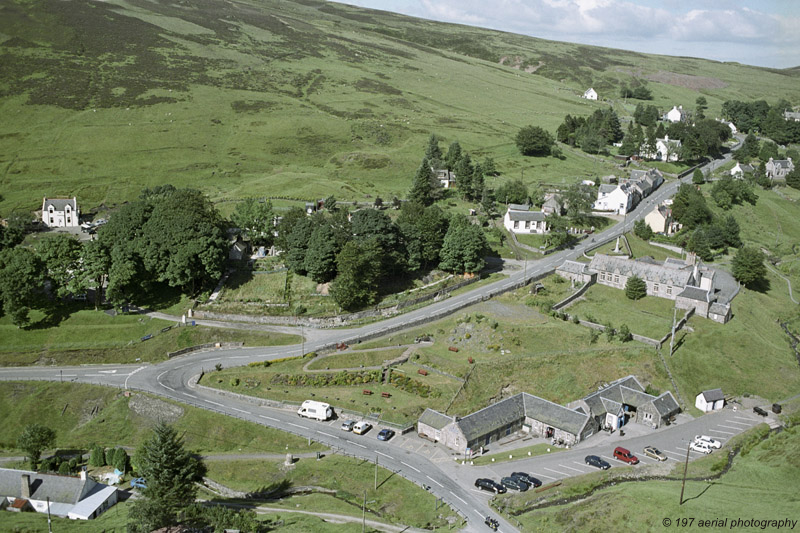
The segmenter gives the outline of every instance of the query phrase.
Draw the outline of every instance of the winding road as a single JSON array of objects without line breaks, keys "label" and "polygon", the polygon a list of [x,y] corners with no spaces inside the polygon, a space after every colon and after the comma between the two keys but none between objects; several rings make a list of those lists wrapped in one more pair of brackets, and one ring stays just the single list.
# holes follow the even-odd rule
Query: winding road
[{"label": "winding road", "polygon": [[[328,330],[303,329],[306,339],[304,345],[218,350],[184,355],[159,364],[0,368],[0,380],[31,380],[64,381],[98,384],[152,393],[184,403],[286,431],[322,443],[340,452],[373,461],[422,486],[457,510],[467,521],[467,531],[485,531],[484,516],[497,516],[488,505],[488,495],[479,493],[473,488],[474,479],[483,475],[498,477],[499,472],[488,467],[458,467],[453,460],[436,462],[406,445],[410,439],[400,434],[389,442],[378,441],[372,433],[360,437],[340,430],[335,422],[324,423],[300,418],[292,411],[258,405],[252,401],[217,393],[195,384],[198,375],[220,363],[227,367],[292,356],[302,355],[301,351],[320,351],[341,342],[351,344],[422,324],[434,317],[445,316],[519,286],[528,280],[552,271],[566,259],[575,259],[588,250],[610,241],[631,229],[635,221],[645,216],[655,205],[674,195],[679,185],[678,179],[665,183],[626,217],[624,221],[570,248],[535,261],[528,261],[525,269],[513,273],[507,278],[385,320],[355,328]],[[580,449],[529,459],[530,464],[521,465],[514,463],[514,469],[523,467],[540,474],[544,481],[582,474],[589,470],[580,461],[591,448]],[[692,432],[707,429],[701,422],[668,427],[670,451],[675,455]],[[739,414],[741,418],[728,425],[731,434],[751,426],[751,417]],[[501,518],[499,532],[517,531],[516,527]],[[713,161],[707,165],[712,170],[731,159],[728,153],[723,159]],[[200,320],[200,324],[222,327],[231,325]],[[600,441],[587,441],[600,452]],[[602,454],[608,455],[610,450],[603,448]],[[161,316],[177,321],[179,317]]]}]

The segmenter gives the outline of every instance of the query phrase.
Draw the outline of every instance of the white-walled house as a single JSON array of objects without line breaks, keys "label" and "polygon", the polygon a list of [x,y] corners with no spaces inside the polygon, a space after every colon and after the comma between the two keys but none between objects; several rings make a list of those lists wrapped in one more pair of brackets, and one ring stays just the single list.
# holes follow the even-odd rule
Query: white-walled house
[{"label": "white-walled house", "polygon": [[704,391],[697,395],[695,404],[697,408],[703,412],[709,412],[721,409],[724,407],[724,396],[721,389],[720,388]]},{"label": "white-walled house", "polygon": [[643,157],[656,160],[668,162],[674,162],[679,160],[681,147],[681,141],[679,140],[670,139],[666,135],[665,138],[656,139],[656,144],[655,151],[651,153],[647,152],[645,143],[640,148],[640,152]]},{"label": "white-walled house", "polygon": [[588,88],[585,92],[582,97],[582,98],[592,100],[598,100],[598,95],[596,91],[592,88]]},{"label": "white-walled house", "polygon": [[735,166],[730,170],[730,175],[735,178],[739,178],[739,179],[743,178],[744,174],[751,174],[754,170],[752,166],[744,164],[737,162]]},{"label": "white-walled house", "polygon": [[636,205],[635,195],[631,188],[627,183],[617,185],[611,184],[604,184],[600,185],[597,199],[593,205],[593,209],[599,211],[610,211],[619,214],[624,215]]},{"label": "white-walled house", "polygon": [[682,107],[683,106],[674,106],[671,110],[664,115],[664,119],[670,122],[676,123],[685,120],[686,114]]},{"label": "white-walled house", "polygon": [[440,184],[443,188],[448,189],[454,187],[456,183],[456,176],[453,172],[446,169],[442,169],[436,170],[432,169],[436,173],[436,177]]},{"label": "white-walled house", "polygon": [[66,227],[78,227],[80,224],[80,211],[77,202],[76,197],[69,199],[49,199],[44,196],[42,207],[42,222],[47,226],[51,228]]},{"label": "white-walled house", "polygon": [[95,518],[118,502],[118,492],[116,487],[99,483],[89,478],[83,470],[79,477],[39,473],[31,471],[0,468],[0,504],[0,508],[9,507],[14,510],[28,510],[73,519],[88,520]]},{"label": "white-walled house", "polygon": [[545,213],[541,211],[531,211],[529,205],[509,204],[504,219],[504,226],[507,230],[516,234],[524,234],[528,233],[537,234],[543,234],[548,232],[548,226]]},{"label": "white-walled house", "polygon": [[674,221],[672,217],[672,210],[667,206],[662,204],[656,207],[649,213],[645,217],[645,223],[656,233],[670,235],[680,229],[680,224]]}]

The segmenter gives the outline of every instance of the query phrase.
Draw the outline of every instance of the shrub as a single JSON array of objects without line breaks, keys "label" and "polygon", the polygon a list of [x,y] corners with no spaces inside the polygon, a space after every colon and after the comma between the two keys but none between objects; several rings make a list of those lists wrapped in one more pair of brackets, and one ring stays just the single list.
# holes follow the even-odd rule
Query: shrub
[{"label": "shrub", "polygon": [[237,377],[235,377],[230,380],[230,385],[233,387],[237,387],[240,383],[240,379]]},{"label": "shrub", "polygon": [[70,466],[68,462],[61,462],[61,463],[58,468],[58,473],[62,475],[69,475],[71,472]]}]

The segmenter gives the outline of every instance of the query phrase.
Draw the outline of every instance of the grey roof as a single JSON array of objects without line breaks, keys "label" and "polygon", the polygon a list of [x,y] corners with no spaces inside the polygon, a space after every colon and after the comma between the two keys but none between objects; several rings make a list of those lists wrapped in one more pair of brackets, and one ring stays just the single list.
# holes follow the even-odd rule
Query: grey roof
[{"label": "grey roof", "polygon": [[752,172],[754,168],[750,165],[738,163],[737,164],[739,168],[742,172]]},{"label": "grey roof", "polygon": [[653,396],[642,391],[630,388],[620,384],[619,389],[623,399],[623,404],[631,405],[637,408],[650,402],[653,401]]},{"label": "grey roof", "polygon": [[44,201],[43,209],[48,210],[49,206],[53,206],[55,211],[64,211],[66,206],[69,205],[73,210],[77,210],[77,204],[74,198],[65,199],[61,198],[52,199],[46,198]]},{"label": "grey roof", "polygon": [[612,192],[617,189],[617,185],[613,184],[601,184],[599,187],[599,192],[601,193],[605,193],[607,194]]},{"label": "grey roof", "polygon": [[427,408],[420,417],[418,422],[434,428],[435,429],[440,430],[449,424],[453,422],[454,418],[446,415],[434,410]]},{"label": "grey roof", "polygon": [[669,257],[665,259],[664,264],[665,267],[681,268],[681,269],[689,267],[683,259]]},{"label": "grey roof", "polygon": [[686,286],[692,278],[692,272],[688,269],[677,269],[670,265],[655,265],[633,260],[610,256],[597,253],[592,259],[589,269],[598,272],[608,272],[626,276],[636,275],[646,281],[682,287]]},{"label": "grey roof", "polygon": [[89,482],[76,477],[36,473],[36,472],[11,469],[0,469],[0,496],[11,496],[17,498],[21,497],[22,475],[30,475],[30,500],[44,500],[48,498],[54,502],[76,504],[81,495],[85,484]]},{"label": "grey roof", "polygon": [[562,265],[557,268],[558,271],[562,271],[577,274],[581,274],[586,273],[588,265],[575,261],[569,260],[565,260]]},{"label": "grey roof", "polygon": [[516,221],[544,221],[547,215],[540,211],[520,211],[508,210],[509,220]]},{"label": "grey roof", "polygon": [[730,309],[730,306],[719,302],[713,302],[709,308],[709,313],[719,315],[727,315]]},{"label": "grey roof", "polygon": [[510,203],[512,204],[508,204],[508,209],[512,211],[529,211],[530,209],[530,205],[526,204],[516,204]]},{"label": "grey roof", "polygon": [[793,164],[790,158],[787,160],[774,160],[771,162],[775,165],[774,166],[786,169],[791,169],[793,168]]},{"label": "grey roof", "polygon": [[715,389],[708,390],[701,393],[707,402],[712,402],[722,400],[724,400],[724,396],[720,387]]},{"label": "grey roof", "polygon": [[652,401],[654,407],[661,417],[668,416],[679,411],[680,407],[671,392],[669,391],[663,393]]},{"label": "grey roof", "polygon": [[586,414],[577,411],[535,396],[526,393],[522,393],[524,412],[525,417],[536,420],[558,429],[565,431],[574,435],[579,435],[589,418]]},{"label": "grey roof", "polygon": [[[634,376],[629,375],[614,382],[587,396],[583,400],[591,411],[593,416],[597,416],[602,415],[608,412],[607,406],[615,404],[621,404],[625,403],[637,406],[641,404],[632,402],[640,400],[640,397],[634,397],[633,393],[638,392],[643,392],[641,385]],[[623,391],[623,386],[627,391]],[[627,392],[628,397],[624,396]],[[612,404],[608,403],[611,400]]]},{"label": "grey roof", "polygon": [[709,291],[702,289],[698,287],[690,286],[686,286],[685,289],[677,296],[680,297],[698,301],[709,302],[710,300],[709,296]]},{"label": "grey roof", "polygon": [[601,397],[601,402],[605,409],[605,412],[614,413],[619,413],[622,409],[622,404],[613,400]]},{"label": "grey roof", "polygon": [[82,519],[87,519],[107,500],[117,491],[116,487],[106,485],[98,484],[79,502],[68,512],[70,518],[75,517]]},{"label": "grey roof", "polygon": [[468,442],[472,441],[508,425],[521,421],[525,415],[522,394],[522,393],[497,402],[458,420],[457,424]]}]

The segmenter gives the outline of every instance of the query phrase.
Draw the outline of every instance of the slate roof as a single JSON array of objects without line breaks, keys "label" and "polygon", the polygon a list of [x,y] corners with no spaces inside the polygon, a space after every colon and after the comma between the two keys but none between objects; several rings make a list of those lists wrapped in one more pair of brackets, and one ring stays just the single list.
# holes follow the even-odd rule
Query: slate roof
[{"label": "slate roof", "polygon": [[687,268],[688,266],[684,260],[676,258],[668,257],[664,262],[664,267],[678,268],[682,269],[683,268]]},{"label": "slate roof", "polygon": [[448,416],[437,411],[427,408],[423,413],[419,419],[419,423],[424,424],[438,430],[442,429],[449,424],[453,422],[453,417]]},{"label": "slate roof", "polygon": [[98,484],[79,502],[67,513],[70,518],[87,519],[107,500],[118,490],[112,486]]},{"label": "slate roof", "polygon": [[575,435],[579,435],[589,419],[587,415],[560,405],[526,393],[522,393],[524,412],[525,417],[534,419],[553,427]]},{"label": "slate roof", "polygon": [[53,199],[45,198],[43,208],[46,212],[51,204],[55,211],[64,211],[66,206],[69,205],[73,211],[77,211],[77,204],[75,198],[65,199]]},{"label": "slate roof", "polygon": [[678,294],[678,297],[681,297],[696,301],[709,302],[710,298],[709,291],[702,289],[698,287],[690,286],[686,286],[682,292]]},{"label": "slate roof", "polygon": [[776,168],[781,168],[789,170],[793,169],[794,166],[791,160],[773,160],[772,162]]},{"label": "slate roof", "polygon": [[693,277],[690,269],[677,269],[670,265],[655,265],[633,260],[610,256],[598,253],[593,257],[589,266],[590,270],[601,272],[608,272],[626,276],[635,275],[647,281],[681,287],[685,287]]},{"label": "slate roof", "polygon": [[599,187],[599,193],[603,193],[608,194],[612,192],[617,188],[617,184],[601,184]]},{"label": "slate roof", "polygon": [[729,306],[726,305],[719,302],[713,302],[709,308],[709,313],[719,315],[726,315],[729,310]]},{"label": "slate roof", "polygon": [[708,390],[701,393],[707,402],[713,402],[721,400],[724,400],[724,396],[722,391],[719,387],[715,389]]},{"label": "slate roof", "polygon": [[30,475],[30,500],[45,500],[49,497],[52,502],[70,503],[75,504],[78,500],[87,482],[76,477],[36,473],[36,472],[11,469],[0,469],[0,496],[11,496],[17,498],[21,497],[22,475]]},{"label": "slate roof", "polygon": [[530,209],[530,205],[526,204],[516,204],[510,203],[512,204],[508,204],[508,210],[513,211],[529,211]]},{"label": "slate roof", "polygon": [[652,402],[656,410],[662,418],[663,417],[668,416],[680,410],[680,408],[677,402],[671,392],[667,391],[656,398]]},{"label": "slate roof", "polygon": [[587,269],[587,264],[574,261],[570,260],[565,260],[556,270],[575,274],[582,274],[586,273]]},{"label": "slate roof", "polygon": [[457,423],[468,442],[493,432],[507,425],[520,422],[524,416],[524,406],[522,393],[497,402],[460,419]]},{"label": "slate roof", "polygon": [[542,212],[538,211],[517,211],[509,210],[508,212],[509,220],[514,221],[544,221],[546,218],[546,214]]}]

